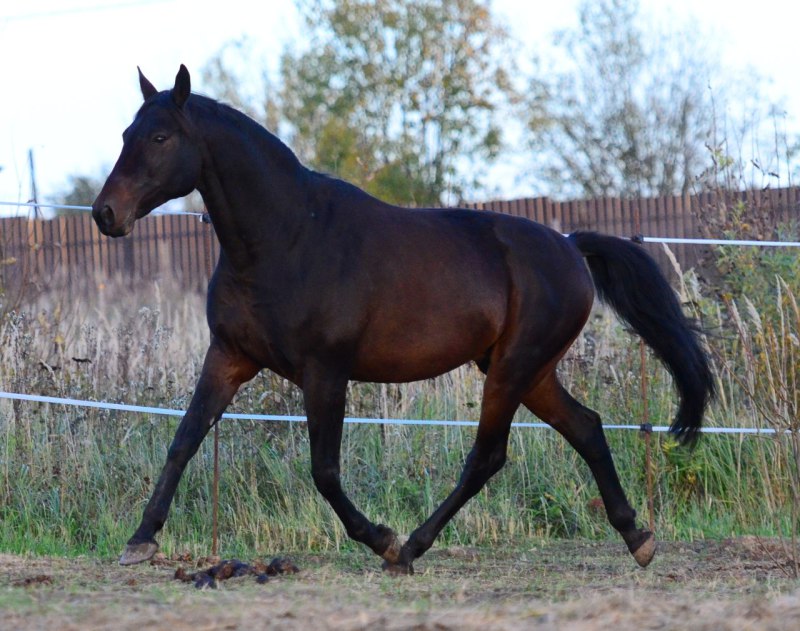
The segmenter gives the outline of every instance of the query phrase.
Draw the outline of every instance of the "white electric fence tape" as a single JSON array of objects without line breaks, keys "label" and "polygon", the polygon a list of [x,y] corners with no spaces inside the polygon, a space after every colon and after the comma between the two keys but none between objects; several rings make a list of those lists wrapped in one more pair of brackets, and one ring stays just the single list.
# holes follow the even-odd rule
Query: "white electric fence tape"
[{"label": "white electric fence tape", "polygon": [[[171,416],[184,416],[184,410],[93,401],[5,392],[0,392],[0,399],[4,399],[111,410]],[[417,426],[478,426],[478,421],[365,418],[345,417],[345,423],[358,424],[375,424]],[[222,419],[285,422],[306,422],[306,416],[224,413]],[[707,427],[702,429],[702,433],[713,434],[775,434],[776,430],[772,428],[741,428]],[[640,425],[604,424],[603,429],[624,430],[641,430]],[[544,423],[518,422],[511,425],[517,428],[552,428]],[[652,432],[666,432],[670,429],[666,426],[653,426]]]}]

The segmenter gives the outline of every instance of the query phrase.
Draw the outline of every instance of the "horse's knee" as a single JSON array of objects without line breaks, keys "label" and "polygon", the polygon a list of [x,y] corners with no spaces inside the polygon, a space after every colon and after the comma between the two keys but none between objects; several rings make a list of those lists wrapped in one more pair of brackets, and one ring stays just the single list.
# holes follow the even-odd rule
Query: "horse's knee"
[{"label": "horse's knee", "polygon": [[475,450],[468,456],[466,465],[464,471],[465,482],[468,484],[475,483],[481,486],[504,466],[507,459],[507,452],[505,444],[499,444],[487,451],[481,450]]},{"label": "horse's knee", "polygon": [[503,446],[493,451],[490,455],[487,462],[488,478],[499,472],[505,464],[507,460],[507,451],[504,444]]},{"label": "horse's knee", "polygon": [[181,465],[185,465],[190,460],[197,450],[185,440],[174,440],[170,446],[167,453],[167,461]]},{"label": "horse's knee", "polygon": [[312,478],[317,489],[323,496],[327,498],[336,493],[340,492],[341,488],[339,472],[336,467],[329,467],[319,466],[312,468]]}]

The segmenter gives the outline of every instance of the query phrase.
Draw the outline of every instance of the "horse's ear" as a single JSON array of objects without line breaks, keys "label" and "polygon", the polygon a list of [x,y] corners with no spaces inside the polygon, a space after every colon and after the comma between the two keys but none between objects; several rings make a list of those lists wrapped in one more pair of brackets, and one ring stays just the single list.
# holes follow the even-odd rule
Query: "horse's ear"
[{"label": "horse's ear", "polygon": [[139,77],[139,81],[140,87],[143,97],[145,101],[149,98],[154,95],[158,92],[151,82],[144,76],[140,68],[137,66]]},{"label": "horse's ear", "polygon": [[182,108],[189,96],[191,91],[190,73],[182,63],[176,77],[174,87],[171,92],[173,100],[178,107]]}]

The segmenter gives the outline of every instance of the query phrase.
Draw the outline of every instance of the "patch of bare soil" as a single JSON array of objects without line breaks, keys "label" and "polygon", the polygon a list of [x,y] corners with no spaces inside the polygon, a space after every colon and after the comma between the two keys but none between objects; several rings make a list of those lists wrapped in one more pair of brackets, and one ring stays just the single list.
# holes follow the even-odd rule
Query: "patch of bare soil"
[{"label": "patch of bare soil", "polygon": [[[299,554],[279,561],[284,569],[297,566],[300,572],[277,571],[261,584],[253,578],[266,574],[270,563],[192,559],[185,555],[159,559],[153,564],[124,568],[112,560],[21,557],[0,554],[0,607],[4,629],[167,629],[171,630],[280,628],[287,629],[499,630],[544,629],[686,629],[800,629],[800,583],[788,577],[788,558],[782,542],[742,538],[716,542],[662,543],[653,564],[642,571],[619,543],[574,541],[536,542],[522,549],[435,549],[415,564],[415,576],[389,577],[379,571],[379,559],[365,552],[317,555]],[[216,589],[194,589],[197,575],[213,576]]]}]

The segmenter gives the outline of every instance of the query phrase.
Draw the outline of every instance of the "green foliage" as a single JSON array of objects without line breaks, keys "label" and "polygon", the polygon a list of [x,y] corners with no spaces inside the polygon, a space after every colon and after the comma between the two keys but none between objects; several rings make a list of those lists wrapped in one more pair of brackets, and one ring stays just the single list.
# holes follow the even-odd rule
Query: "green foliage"
[{"label": "green foliage", "polygon": [[[716,246],[704,266],[709,288],[726,302],[745,300],[769,319],[777,315],[775,296],[782,281],[792,293],[800,292],[800,251],[793,247],[777,247],[726,245]],[[796,242],[800,234],[796,220],[780,221],[787,205],[782,196],[778,198],[769,190],[740,193],[717,189],[707,207],[700,208],[696,214],[701,232],[704,236],[732,240],[771,241]]]},{"label": "green foliage", "polygon": [[[739,247],[735,246],[720,246],[716,251],[715,261],[722,278],[724,289],[732,299],[748,298],[760,311],[765,309],[774,314],[774,294],[781,278],[795,291],[800,291],[800,254],[796,248]],[[754,230],[754,226],[745,220],[744,204],[738,204],[733,212],[734,220],[738,225],[738,230],[725,231],[726,237],[731,239],[764,238],[785,241],[795,241],[798,237],[798,230],[793,226],[779,226],[771,233],[763,237]]]},{"label": "green foliage", "polygon": [[[234,103],[243,102],[253,115],[280,131],[304,160],[317,169],[344,177],[387,201],[419,206],[434,205],[457,200],[463,191],[477,185],[486,163],[496,156],[502,144],[497,110],[511,92],[509,76],[513,74],[505,33],[492,16],[487,3],[480,0],[415,1],[403,0],[313,0],[298,4],[305,23],[304,44],[297,50],[288,47],[281,60],[280,83],[265,99],[265,105],[255,108],[236,93],[234,62],[225,58],[240,56],[247,46],[229,47],[210,62],[203,77],[209,86]],[[480,168],[464,167],[480,160]]]},{"label": "green foliage", "polygon": [[[17,552],[116,555],[136,524],[161,467],[178,419],[0,400],[0,548]],[[185,407],[199,370],[207,338],[201,297],[158,285],[137,291],[135,303],[125,283],[99,285],[87,279],[93,289],[77,302],[72,295],[43,295],[21,312],[9,313],[0,322],[0,389],[179,408]],[[311,481],[307,434],[302,424],[223,421],[221,428],[220,538],[224,554],[273,553],[276,549],[329,550],[355,547]],[[705,436],[695,452],[679,448],[665,435],[653,434],[656,524],[661,537],[674,538],[782,533],[791,522],[792,449],[787,442],[749,437]],[[614,538],[587,466],[554,431],[518,428],[511,433],[508,465],[450,522],[440,544],[497,545],[538,536]],[[407,534],[428,516],[453,488],[474,437],[474,428],[347,425],[342,448],[343,483],[352,500],[371,517]],[[568,389],[610,423],[635,423],[641,412],[638,344],[604,311],[598,311],[561,366],[561,377]],[[475,368],[463,368],[435,380],[407,385],[354,384],[349,391],[347,415],[476,420],[483,379]],[[208,439],[187,469],[160,541],[167,551],[208,552],[211,524],[212,442]],[[789,397],[791,389],[745,388],[733,378],[745,374],[743,346],[718,345],[715,354],[721,382],[720,402],[710,413],[709,424],[763,426],[770,414],[752,414],[770,402],[771,391]],[[263,372],[238,394],[231,411],[302,414],[300,391],[276,376]],[[646,517],[644,445],[637,432],[608,431],[608,438],[622,483],[639,515]],[[667,424],[675,406],[671,378],[652,360],[648,365],[650,420],[655,424]],[[793,339],[787,333],[786,344],[769,353],[757,340],[749,353],[773,364],[754,371],[793,383],[784,367]],[[536,420],[520,411],[519,421]]]}]

